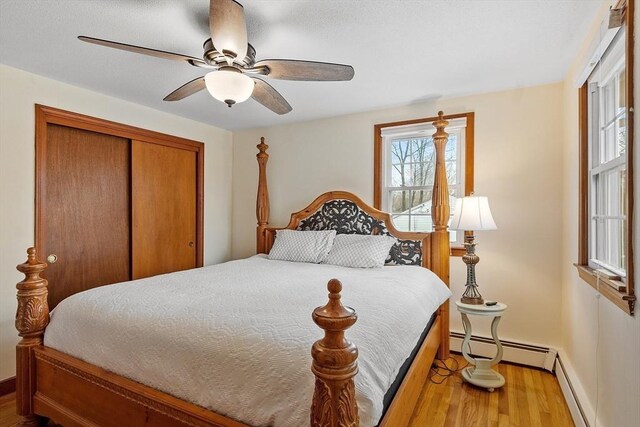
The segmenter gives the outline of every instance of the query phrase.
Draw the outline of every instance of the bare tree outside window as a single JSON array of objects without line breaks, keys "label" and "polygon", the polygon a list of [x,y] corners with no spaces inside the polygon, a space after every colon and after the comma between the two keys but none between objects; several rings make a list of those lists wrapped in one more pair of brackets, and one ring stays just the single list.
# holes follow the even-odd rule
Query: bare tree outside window
[{"label": "bare tree outside window", "polygon": [[[390,203],[391,211],[394,215],[394,223],[399,229],[409,231],[431,231],[431,225],[430,213],[433,186],[435,178],[435,148],[431,137],[409,137],[396,139],[391,141],[392,190],[390,195]],[[457,185],[457,135],[451,135],[447,144],[445,152],[446,169],[449,184],[453,186]],[[451,195],[456,195],[454,190]]]}]

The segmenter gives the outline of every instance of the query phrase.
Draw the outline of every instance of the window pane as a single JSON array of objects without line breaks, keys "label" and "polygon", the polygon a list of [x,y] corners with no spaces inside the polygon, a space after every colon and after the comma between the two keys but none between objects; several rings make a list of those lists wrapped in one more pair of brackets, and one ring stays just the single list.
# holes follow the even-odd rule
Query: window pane
[{"label": "window pane", "polygon": [[446,161],[445,166],[446,164],[447,181],[449,185],[456,185],[457,183],[457,162],[455,161]]},{"label": "window pane", "polygon": [[391,191],[389,199],[390,201],[390,213],[402,213],[406,211],[410,208],[410,191]]},{"label": "window pane", "polygon": [[[432,189],[426,190],[412,190],[390,191],[390,199],[392,202],[391,211],[394,224],[399,230],[424,231],[431,231],[431,217]],[[455,206],[456,200],[456,189],[450,189],[449,203],[452,211]]]},{"label": "window pane", "polygon": [[410,167],[403,164],[393,164],[391,171],[391,186],[395,187],[399,187],[407,185],[410,181]]},{"label": "window pane", "polygon": [[435,161],[435,149],[432,138],[415,138],[411,139],[411,161],[416,163],[423,162],[431,162]]},{"label": "window pane", "polygon": [[435,180],[435,161],[432,162],[414,163],[411,164],[412,181],[412,185],[419,186],[424,186],[433,185]]},{"label": "window pane", "polygon": [[409,141],[402,139],[398,140],[393,140],[391,143],[391,164],[402,164],[408,162],[409,154]]},{"label": "window pane", "polygon": [[430,214],[432,191],[431,189],[426,189],[422,190],[406,190],[390,191],[391,208],[391,213],[408,214],[416,215],[417,214]]},{"label": "window pane", "polygon": [[618,114],[622,112],[626,111],[626,78],[625,73],[626,71],[624,66],[618,73],[617,77],[618,85],[617,89],[618,93],[618,101],[617,106],[618,110]]},{"label": "window pane", "polygon": [[393,215],[393,223],[396,229],[400,231],[410,231],[409,225],[410,221],[410,216],[408,215]]},{"label": "window pane", "polygon": [[412,215],[410,222],[411,231],[428,232],[432,230],[433,228],[431,215]]},{"label": "window pane", "polygon": [[609,171],[603,172],[601,178],[603,181],[601,188],[601,194],[598,195],[602,200],[604,207],[602,214],[609,216],[621,216],[625,215],[626,207],[625,199],[626,185],[626,172],[623,165],[623,167]]},{"label": "window pane", "polygon": [[605,266],[609,266],[621,271],[625,271],[626,259],[625,235],[626,227],[626,221],[620,219],[610,218],[606,218],[598,221],[597,232],[597,237],[598,241],[597,248],[597,260],[604,264]]},{"label": "window pane", "polygon": [[450,134],[445,148],[445,157],[446,161],[457,160],[457,135],[455,134]]},{"label": "window pane", "polygon": [[616,149],[617,141],[615,127],[615,122],[614,122],[604,128],[602,135],[601,158],[603,163],[611,160],[616,157]]},{"label": "window pane", "polygon": [[626,150],[626,135],[627,131],[626,126],[626,113],[617,120],[616,128],[617,126],[616,145],[616,151],[615,156],[618,157],[625,154]]}]

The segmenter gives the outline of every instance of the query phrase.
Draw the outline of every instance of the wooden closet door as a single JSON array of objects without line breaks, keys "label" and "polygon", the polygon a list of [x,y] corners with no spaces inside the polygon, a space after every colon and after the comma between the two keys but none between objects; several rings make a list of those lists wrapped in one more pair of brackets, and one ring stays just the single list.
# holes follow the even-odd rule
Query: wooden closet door
[{"label": "wooden closet door", "polygon": [[187,269],[196,268],[196,152],[188,150],[133,140],[132,145],[132,266],[134,279]]},{"label": "wooden closet door", "polygon": [[43,259],[48,258],[49,266],[43,275],[49,280],[49,302],[51,309],[68,296],[97,286],[130,280],[130,148],[128,139],[47,123],[45,146],[38,149],[45,155],[37,166],[40,177],[39,192],[37,201],[38,221],[36,234],[38,250]]}]

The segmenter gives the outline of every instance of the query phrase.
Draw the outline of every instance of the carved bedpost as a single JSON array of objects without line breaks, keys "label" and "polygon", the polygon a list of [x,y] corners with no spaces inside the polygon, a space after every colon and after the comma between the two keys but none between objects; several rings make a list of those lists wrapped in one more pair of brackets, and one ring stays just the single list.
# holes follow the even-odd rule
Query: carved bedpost
[{"label": "carved bedpost", "polygon": [[269,156],[266,151],[269,147],[264,141],[264,137],[261,137],[260,142],[257,146],[260,152],[256,155],[259,167],[259,176],[256,206],[257,228],[257,253],[266,253],[264,229],[268,226],[270,206],[266,173],[266,168]]},{"label": "carved bedpost", "polygon": [[325,306],[316,308],[312,316],[315,323],[325,331],[324,338],[315,342],[312,348],[312,355],[313,359],[312,370],[316,378],[315,389],[311,411],[311,427],[355,427],[359,425],[358,407],[355,396],[355,386],[353,378],[358,372],[357,362],[358,352],[357,347],[345,339],[344,331],[356,323],[357,315],[353,308],[343,306],[340,301],[342,286],[341,282],[335,278],[328,282],[329,302]]},{"label": "carved bedpost", "polygon": [[[443,111],[438,111],[438,120],[433,123],[436,128],[433,138],[436,154],[436,161],[435,178],[433,190],[431,213],[434,230],[432,238],[432,269],[445,283],[449,285],[449,264],[450,250],[449,233],[447,228],[450,215],[449,194],[445,160],[445,151],[448,138],[448,133],[444,130],[449,123],[446,119],[445,121]],[[441,360],[449,357],[449,304],[447,300],[440,308],[441,330],[442,335],[438,355]]]},{"label": "carved bedpost", "polygon": [[49,310],[47,300],[47,280],[40,277],[40,273],[47,267],[46,263],[37,261],[35,248],[31,247],[27,250],[28,258],[26,262],[17,266],[18,270],[25,275],[25,279],[17,284],[17,292],[18,306],[15,321],[15,325],[21,339],[16,348],[16,396],[17,414],[22,417],[19,426],[39,426],[39,418],[33,413],[32,404],[32,398],[35,392],[35,363],[31,349],[42,344],[45,329],[49,322]]}]

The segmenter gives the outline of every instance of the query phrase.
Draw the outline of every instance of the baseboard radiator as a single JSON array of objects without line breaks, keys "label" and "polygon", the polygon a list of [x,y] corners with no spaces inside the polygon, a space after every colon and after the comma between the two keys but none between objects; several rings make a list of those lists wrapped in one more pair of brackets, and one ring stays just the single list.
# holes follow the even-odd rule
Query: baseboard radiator
[{"label": "baseboard radiator", "polygon": [[577,427],[592,427],[593,424],[589,420],[595,420],[595,415],[593,409],[589,403],[584,390],[568,361],[565,354],[561,351],[558,356],[558,362],[555,371],[559,384],[575,425]]},{"label": "baseboard radiator", "polygon": [[[557,353],[556,349],[551,348],[505,340],[501,340],[504,352],[502,360],[523,365],[546,369],[551,372],[553,371]],[[477,356],[491,358],[496,355],[496,347],[493,338],[471,335],[470,353]],[[450,344],[451,350],[458,352],[462,352],[462,344],[464,337],[463,333],[454,331],[450,333]]]}]

